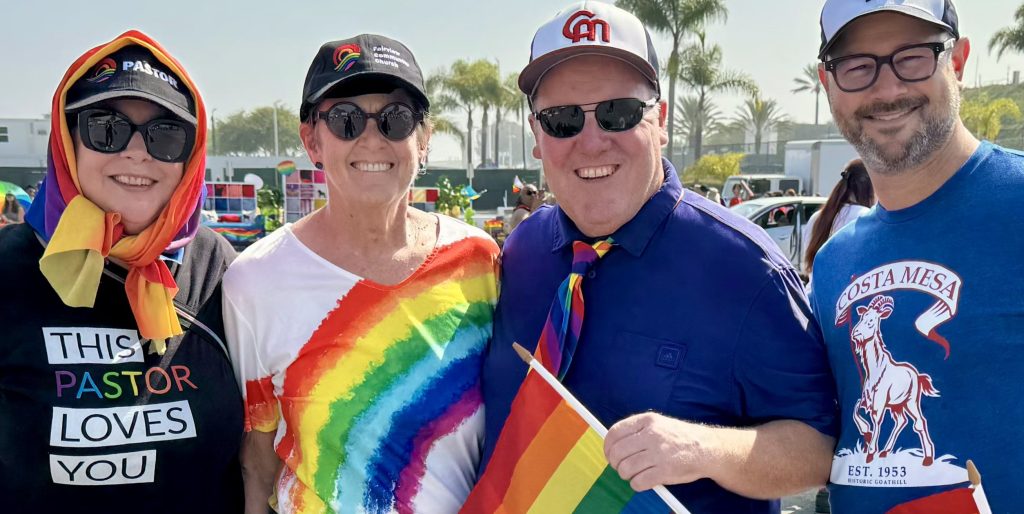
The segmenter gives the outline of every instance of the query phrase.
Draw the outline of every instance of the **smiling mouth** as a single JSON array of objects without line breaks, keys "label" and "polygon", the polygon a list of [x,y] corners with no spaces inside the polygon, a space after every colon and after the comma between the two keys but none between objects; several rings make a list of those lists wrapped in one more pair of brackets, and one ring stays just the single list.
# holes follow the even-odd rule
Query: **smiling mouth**
[{"label": "smiling mouth", "polygon": [[394,168],[394,163],[386,162],[372,162],[359,161],[351,163],[352,167],[360,171],[369,172],[385,172]]},{"label": "smiling mouth", "polygon": [[115,175],[109,178],[121,185],[130,188],[136,188],[140,189],[150,187],[158,181],[145,177],[126,175]]},{"label": "smiling mouth", "polygon": [[864,118],[873,121],[887,122],[900,120],[907,117],[912,113],[917,111],[922,106],[916,106],[911,108],[895,111],[882,112],[864,116]]},{"label": "smiling mouth", "polygon": [[610,176],[617,172],[619,165],[603,165],[601,166],[582,167],[574,170],[575,175],[580,178],[586,180],[591,180],[605,178]]}]

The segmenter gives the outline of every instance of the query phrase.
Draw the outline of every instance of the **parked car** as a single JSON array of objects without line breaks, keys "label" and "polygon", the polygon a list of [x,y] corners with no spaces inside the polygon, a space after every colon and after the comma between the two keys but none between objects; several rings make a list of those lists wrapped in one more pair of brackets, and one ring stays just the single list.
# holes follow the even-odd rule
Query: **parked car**
[{"label": "parked car", "polygon": [[732,207],[733,211],[763,228],[790,260],[797,271],[804,272],[802,258],[800,254],[802,231],[804,225],[813,213],[822,208],[827,199],[822,197],[769,197],[753,199]]},{"label": "parked car", "polygon": [[803,185],[802,181],[800,177],[778,174],[745,174],[731,176],[727,178],[720,193],[727,206],[733,196],[732,188],[737,184],[744,181],[757,198],[772,192],[778,192],[783,193],[789,189],[792,189],[797,192],[801,192]]}]

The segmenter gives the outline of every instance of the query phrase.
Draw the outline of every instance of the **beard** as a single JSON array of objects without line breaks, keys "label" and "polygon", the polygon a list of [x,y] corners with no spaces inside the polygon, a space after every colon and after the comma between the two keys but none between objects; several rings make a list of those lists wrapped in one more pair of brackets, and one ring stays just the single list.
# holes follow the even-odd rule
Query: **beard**
[{"label": "beard", "polygon": [[[923,164],[950,140],[960,111],[960,94],[954,83],[934,103],[927,96],[907,97],[891,102],[878,102],[857,109],[852,116],[844,117],[833,114],[841,133],[855,148],[869,170],[885,175],[897,175],[909,170],[917,168]],[[877,140],[865,134],[861,119],[875,114],[913,109],[916,108],[922,117],[922,125],[904,142],[892,148],[890,137],[883,133],[883,140]]]}]

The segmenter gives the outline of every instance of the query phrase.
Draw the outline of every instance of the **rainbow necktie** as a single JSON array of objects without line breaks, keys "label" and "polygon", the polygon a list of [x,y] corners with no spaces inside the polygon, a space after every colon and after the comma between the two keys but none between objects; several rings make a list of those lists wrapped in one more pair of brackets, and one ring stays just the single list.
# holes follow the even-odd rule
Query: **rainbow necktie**
[{"label": "rainbow necktie", "polygon": [[564,378],[579,340],[584,316],[584,301],[582,291],[582,280],[596,262],[613,247],[612,237],[590,245],[580,241],[573,242],[573,260],[570,274],[560,285],[551,306],[548,317],[541,334],[535,353],[535,358],[560,380]]}]

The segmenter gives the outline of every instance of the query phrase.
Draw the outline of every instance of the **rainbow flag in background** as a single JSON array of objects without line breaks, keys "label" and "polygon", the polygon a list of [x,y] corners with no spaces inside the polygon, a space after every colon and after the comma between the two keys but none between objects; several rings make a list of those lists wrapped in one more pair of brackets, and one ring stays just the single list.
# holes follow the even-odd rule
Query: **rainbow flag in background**
[{"label": "rainbow flag in background", "polygon": [[[622,513],[689,513],[663,486],[637,494],[610,466],[604,457],[603,443],[607,430],[546,370],[531,357],[529,372],[518,392],[489,464],[460,512],[468,514],[499,513],[503,514]],[[517,350],[525,360],[530,354],[517,345]]]},{"label": "rainbow flag in background", "polygon": [[214,227],[212,230],[222,235],[228,240],[232,242],[241,242],[253,240],[259,237],[262,232],[260,229],[245,229],[221,227]]},{"label": "rainbow flag in background", "polygon": [[296,171],[296,165],[294,161],[286,160],[279,163],[276,167],[278,173],[283,176],[288,176]]},{"label": "rainbow flag in background", "polygon": [[513,193],[519,193],[522,189],[524,186],[524,184],[518,176],[517,174],[514,179],[512,190]]},{"label": "rainbow flag in background", "polygon": [[481,195],[487,191],[485,190],[479,193],[470,185],[465,185],[462,190],[462,195],[466,197],[471,200],[475,200],[479,199]]}]

